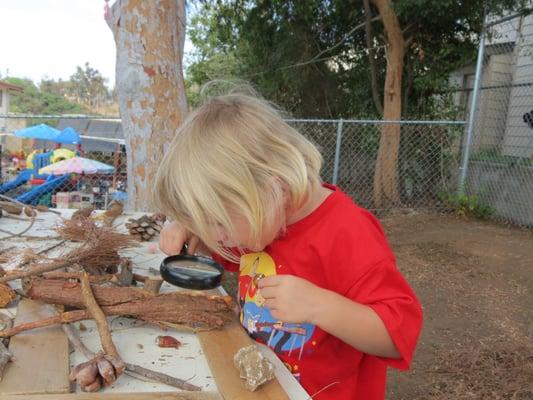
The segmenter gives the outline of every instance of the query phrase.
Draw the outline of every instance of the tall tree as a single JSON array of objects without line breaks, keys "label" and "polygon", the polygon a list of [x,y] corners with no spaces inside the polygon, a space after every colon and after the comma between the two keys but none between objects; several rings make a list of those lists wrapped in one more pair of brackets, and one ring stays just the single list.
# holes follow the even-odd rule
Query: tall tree
[{"label": "tall tree", "polygon": [[[387,121],[400,121],[401,115],[403,63],[405,51],[405,42],[398,18],[394,11],[390,0],[372,0],[378,9],[387,35],[387,61],[383,107],[383,119]],[[398,204],[400,200],[398,188],[397,168],[400,144],[400,130],[401,126],[397,123],[386,123],[381,126],[381,135],[374,176],[374,203],[377,208]]]},{"label": "tall tree", "polygon": [[117,49],[116,74],[116,85],[123,130],[125,135],[127,153],[128,189],[129,207],[138,210],[150,210],[151,182],[165,150],[181,123],[187,111],[187,104],[182,69],[182,62],[186,25],[185,0],[156,0],[152,1],[126,0],[117,0],[113,5],[107,18],[109,25],[113,32]]},{"label": "tall tree", "polygon": [[68,89],[68,94],[75,99],[78,103],[87,105],[93,107],[100,107],[110,96],[109,92],[106,86],[107,79],[96,69],[91,67],[87,61],[83,67],[77,66],[76,72],[70,77]]}]

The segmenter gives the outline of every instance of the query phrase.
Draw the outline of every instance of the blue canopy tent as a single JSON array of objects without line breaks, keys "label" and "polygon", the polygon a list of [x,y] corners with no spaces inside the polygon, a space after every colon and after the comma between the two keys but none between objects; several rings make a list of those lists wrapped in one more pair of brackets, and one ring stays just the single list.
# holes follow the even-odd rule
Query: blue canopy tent
[{"label": "blue canopy tent", "polygon": [[49,126],[45,124],[41,124],[29,127],[28,127],[15,132],[15,136],[23,138],[40,139],[42,140],[55,141],[55,138],[59,136],[61,132],[57,129]]},{"label": "blue canopy tent", "polygon": [[81,139],[79,134],[71,127],[66,127],[68,128],[63,129],[59,134],[54,140],[55,142],[65,144],[73,144],[77,145],[81,144]]}]

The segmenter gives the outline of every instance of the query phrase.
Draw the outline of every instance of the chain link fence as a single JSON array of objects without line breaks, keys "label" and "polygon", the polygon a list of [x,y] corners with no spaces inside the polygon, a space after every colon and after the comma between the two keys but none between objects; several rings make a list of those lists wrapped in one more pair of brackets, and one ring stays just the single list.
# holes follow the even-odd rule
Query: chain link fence
[{"label": "chain link fence", "polygon": [[464,130],[464,121],[414,121],[390,122],[366,120],[290,120],[292,125],[318,145],[324,158],[324,166],[322,172],[322,179],[338,185],[354,199],[358,204],[375,212],[386,211],[374,208],[374,178],[381,131],[386,124],[399,124],[401,135],[398,161],[396,174],[401,206],[410,208],[440,210],[448,207],[446,200],[450,194],[455,193],[457,182],[459,140]]},{"label": "chain link fence", "polygon": [[[50,189],[45,191],[42,186],[51,178],[38,173],[40,168],[51,163],[56,163],[64,154],[55,155],[58,151],[52,142],[14,138],[11,132],[2,135],[2,164],[0,193],[34,204],[43,204],[54,207],[79,207],[93,202],[98,208],[106,208],[110,201],[126,193],[126,155],[119,119],[60,118],[53,123],[60,128],[71,126],[82,136],[81,156],[104,163],[114,168],[114,172],[107,174],[96,173],[71,174],[56,185],[48,185]],[[434,121],[400,122],[401,138],[397,174],[401,205],[418,209],[443,209],[443,195],[455,192],[458,167],[458,142],[464,130],[464,122]],[[324,180],[338,185],[360,205],[375,211],[373,200],[373,182],[381,129],[386,123],[382,121],[342,120],[288,120],[290,124],[319,146],[324,159],[322,174]],[[37,119],[33,117],[21,122],[22,118],[9,118],[8,126],[21,127],[34,125],[38,122],[50,121],[52,117]],[[74,156],[75,146],[61,146],[72,151],[69,156]],[[40,159],[36,162],[36,153]]]},{"label": "chain link fence", "polygon": [[[32,203],[63,207],[78,207],[88,202],[94,203],[98,208],[105,208],[116,195],[126,191],[126,155],[122,139],[116,137],[116,125],[120,120],[91,120],[87,119],[69,120],[60,119],[59,126],[72,125],[83,135],[82,156],[115,167],[115,172],[111,174],[95,174],[89,173],[72,175],[38,197],[38,188],[47,177],[40,176],[38,169],[25,180],[19,178],[24,171],[35,167],[28,158],[33,153],[46,155],[46,159],[38,167],[57,161],[53,144],[39,140],[19,140],[8,134],[3,137],[3,158],[2,179],[4,194]],[[400,123],[401,135],[398,165],[398,184],[402,205],[419,209],[438,209],[442,207],[442,195],[455,191],[458,162],[458,142],[464,129],[464,122],[427,121],[423,122],[404,122]],[[355,199],[358,204],[376,211],[373,202],[373,184],[378,146],[384,121],[334,120],[289,120],[292,125],[319,146],[324,158],[322,176],[324,180],[338,185]],[[37,192],[35,197],[27,195],[33,190]],[[35,123],[34,119],[26,121],[29,126]],[[70,149],[75,150],[72,146],[63,146]]]},{"label": "chain link fence", "polygon": [[464,137],[462,149],[462,158],[459,179],[459,192],[466,198],[474,198],[491,208],[496,216],[520,225],[533,226],[533,14],[521,13],[507,16],[498,20],[488,17],[480,41],[477,64],[468,66],[457,72],[452,78],[461,89],[457,92],[457,102],[465,107],[469,115],[469,127]]}]

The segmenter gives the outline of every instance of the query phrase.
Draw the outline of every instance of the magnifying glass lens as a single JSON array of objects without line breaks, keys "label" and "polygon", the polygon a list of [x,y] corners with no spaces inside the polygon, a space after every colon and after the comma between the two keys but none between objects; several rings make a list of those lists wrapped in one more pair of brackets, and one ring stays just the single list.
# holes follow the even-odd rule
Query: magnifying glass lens
[{"label": "magnifying glass lens", "polygon": [[204,264],[195,263],[191,261],[181,260],[183,261],[173,261],[167,264],[171,268],[173,269],[174,274],[179,274],[184,276],[197,278],[200,279],[218,275],[221,272],[212,266]]},{"label": "magnifying glass lens", "polygon": [[161,275],[164,280],[174,285],[185,288],[201,290],[216,288],[220,284],[223,272],[223,267],[210,258],[198,256],[182,255],[177,255],[168,257],[164,259],[161,265],[160,270]]}]

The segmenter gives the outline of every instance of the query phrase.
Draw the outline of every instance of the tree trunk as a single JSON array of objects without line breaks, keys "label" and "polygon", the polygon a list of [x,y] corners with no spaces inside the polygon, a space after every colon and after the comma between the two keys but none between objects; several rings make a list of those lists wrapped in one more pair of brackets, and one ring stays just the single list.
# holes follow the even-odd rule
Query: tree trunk
[{"label": "tree trunk", "polygon": [[[390,0],[372,0],[381,15],[387,37],[387,63],[383,105],[384,107],[383,119],[397,121],[401,119],[402,76],[405,45],[403,34],[397,17],[394,11]],[[381,135],[374,178],[374,202],[376,208],[389,207],[400,203],[397,172],[400,141],[400,124],[395,123],[391,124],[384,124],[381,129]]]},{"label": "tree trunk", "polygon": [[117,50],[116,73],[116,83],[120,112],[127,150],[128,208],[137,210],[148,211],[151,207],[149,201],[151,189],[150,184],[165,150],[187,112],[187,106],[182,69],[182,61],[185,33],[185,0],[157,0],[153,1],[131,0],[117,0],[113,5],[107,20],[115,39]]}]

